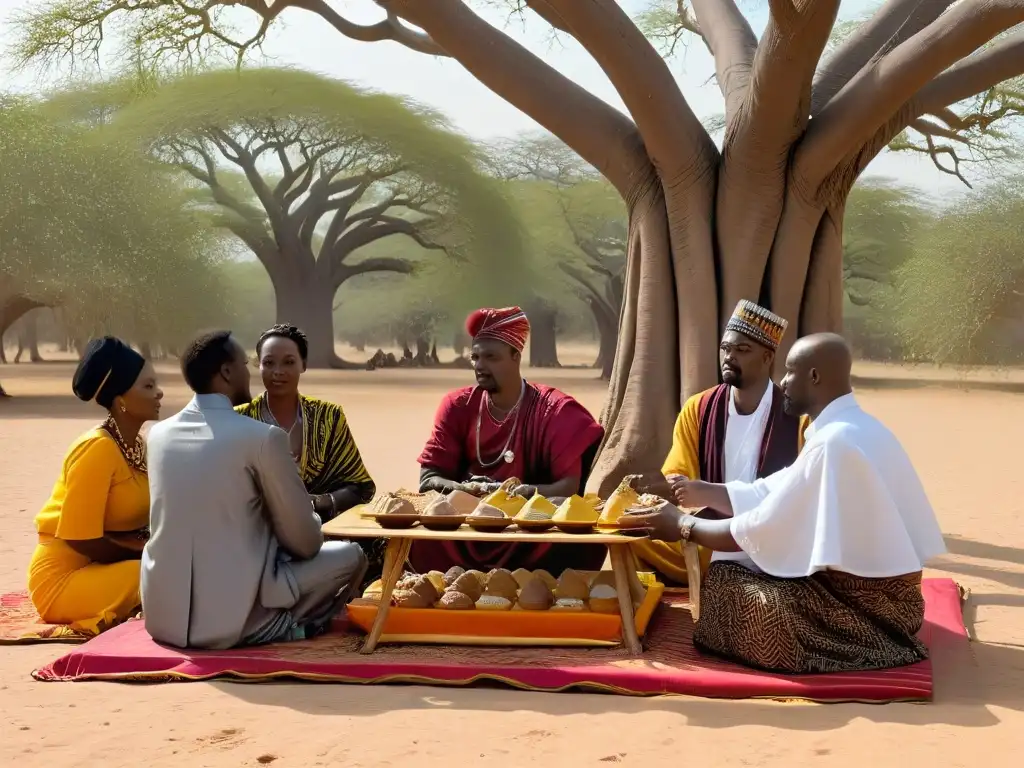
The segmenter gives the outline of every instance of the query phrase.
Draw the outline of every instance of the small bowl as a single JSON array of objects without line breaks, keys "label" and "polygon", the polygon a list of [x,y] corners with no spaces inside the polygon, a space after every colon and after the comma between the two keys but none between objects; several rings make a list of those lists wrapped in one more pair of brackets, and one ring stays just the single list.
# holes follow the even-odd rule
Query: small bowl
[{"label": "small bowl", "polygon": [[411,528],[421,521],[421,517],[419,514],[395,513],[389,514],[375,514],[374,518],[380,527],[387,529],[404,529]]},{"label": "small bowl", "polygon": [[556,522],[556,527],[561,531],[565,533],[578,534],[588,534],[593,532],[597,525],[596,521],[594,522],[570,521]]},{"label": "small bowl", "polygon": [[460,528],[466,520],[466,516],[462,515],[421,515],[420,522],[423,527],[429,530],[440,531],[454,531]]},{"label": "small bowl", "polygon": [[466,524],[474,530],[481,532],[500,533],[512,525],[514,519],[506,517],[502,518],[470,515],[465,520]]},{"label": "small bowl", "polygon": [[552,520],[515,520],[518,529],[526,532],[537,533],[544,532],[554,528],[555,524]]}]

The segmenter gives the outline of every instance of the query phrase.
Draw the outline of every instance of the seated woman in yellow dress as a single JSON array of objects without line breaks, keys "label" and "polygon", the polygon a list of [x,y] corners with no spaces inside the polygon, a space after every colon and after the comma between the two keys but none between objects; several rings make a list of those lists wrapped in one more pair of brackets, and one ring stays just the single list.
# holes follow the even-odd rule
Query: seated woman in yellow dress
[{"label": "seated woman in yellow dress", "polygon": [[110,336],[89,343],[73,378],[73,392],[81,401],[94,401],[109,412],[104,423],[77,438],[68,451],[50,499],[35,518],[39,539],[29,567],[28,584],[31,599],[43,622],[68,625],[70,629],[86,635],[94,635],[136,614],[140,605],[140,556],[147,537],[150,501],[144,445],[138,433],[145,422],[158,419],[162,395],[153,367],[128,345]]},{"label": "seated woman in yellow dress", "polygon": [[[306,367],[308,355],[308,339],[300,329],[291,325],[275,325],[263,333],[257,343],[256,351],[265,392],[249,403],[235,408],[239,413],[278,427],[286,432],[293,455],[315,511],[324,523],[351,507],[370,501],[375,493],[375,485],[365,467],[341,406],[299,393],[299,380]],[[383,549],[379,542],[362,542],[370,562],[369,577],[382,566]]]}]

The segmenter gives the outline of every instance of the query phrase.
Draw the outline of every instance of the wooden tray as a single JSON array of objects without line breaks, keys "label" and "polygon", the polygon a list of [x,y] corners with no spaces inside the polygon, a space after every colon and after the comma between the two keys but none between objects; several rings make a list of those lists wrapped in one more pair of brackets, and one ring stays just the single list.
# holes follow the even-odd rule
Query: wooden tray
[{"label": "wooden tray", "polygon": [[[395,643],[507,646],[614,646],[622,643],[622,621],[619,615],[588,612],[532,611],[517,609],[507,611],[452,611],[434,608],[418,609],[391,607],[387,614],[380,642]],[[638,574],[647,587],[644,599],[635,610],[635,625],[638,636],[643,636],[665,589],[662,583],[654,581],[652,574]],[[379,607],[377,602],[360,598],[348,604],[348,615],[353,624],[365,632],[370,632]]]}]

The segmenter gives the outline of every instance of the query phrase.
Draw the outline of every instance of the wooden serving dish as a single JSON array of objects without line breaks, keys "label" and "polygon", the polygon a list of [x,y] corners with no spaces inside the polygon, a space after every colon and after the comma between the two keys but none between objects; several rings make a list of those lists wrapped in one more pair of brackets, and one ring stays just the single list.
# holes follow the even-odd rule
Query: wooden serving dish
[{"label": "wooden serving dish", "polygon": [[420,522],[423,527],[429,530],[438,531],[453,531],[457,530],[466,522],[466,515],[429,515],[425,514],[420,517]]},{"label": "wooden serving dish", "polygon": [[597,525],[596,522],[563,521],[554,523],[559,530],[565,533],[576,534],[586,534],[593,533]]},{"label": "wooden serving dish", "polygon": [[381,528],[390,529],[406,529],[414,527],[423,518],[418,514],[394,513],[388,514],[380,513],[371,515]]},{"label": "wooden serving dish", "polygon": [[475,531],[489,533],[499,533],[511,526],[514,522],[512,518],[484,517],[486,516],[475,517],[471,515],[465,519],[465,523]]},{"label": "wooden serving dish", "polygon": [[550,520],[514,520],[518,529],[526,532],[537,533],[548,531],[555,527],[555,523]]}]

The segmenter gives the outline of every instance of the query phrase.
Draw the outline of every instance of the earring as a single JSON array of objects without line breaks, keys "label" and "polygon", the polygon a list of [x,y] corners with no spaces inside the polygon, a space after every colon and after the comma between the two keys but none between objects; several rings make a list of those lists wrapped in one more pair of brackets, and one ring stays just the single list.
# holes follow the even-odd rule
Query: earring
[{"label": "earring", "polygon": [[126,407],[122,404],[121,403],[120,409],[122,413],[126,413]]}]

